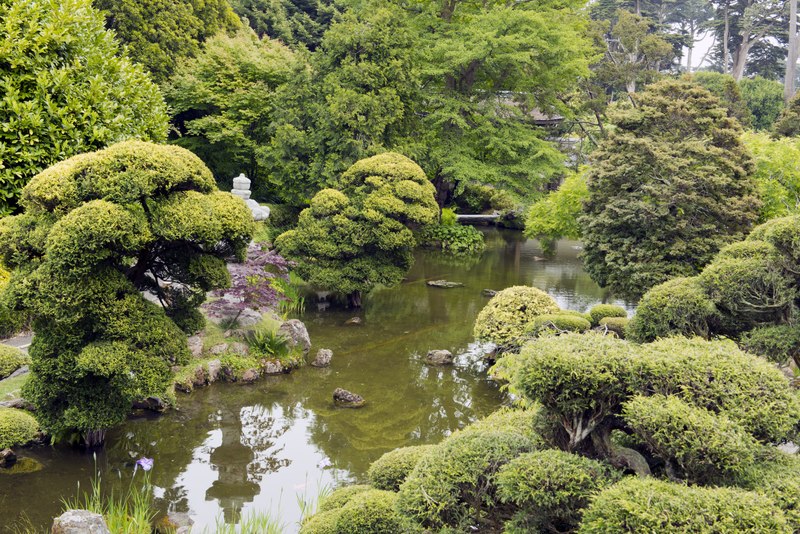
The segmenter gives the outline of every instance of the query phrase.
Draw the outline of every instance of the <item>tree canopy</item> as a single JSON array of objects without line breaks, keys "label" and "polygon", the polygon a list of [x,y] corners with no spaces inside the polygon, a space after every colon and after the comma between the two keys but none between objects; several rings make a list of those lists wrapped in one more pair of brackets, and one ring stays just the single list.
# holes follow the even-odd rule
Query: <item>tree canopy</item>
[{"label": "tree canopy", "polygon": [[435,222],[439,216],[433,193],[433,187],[420,167],[404,156],[394,153],[385,153],[359,161],[343,174],[337,184],[340,189],[324,189],[315,195],[310,206],[301,213],[297,227],[279,236],[275,243],[278,251],[287,258],[296,261],[298,274],[314,287],[347,295],[352,306],[360,306],[360,294],[379,284],[389,286],[398,284],[411,266],[413,259],[411,253],[416,244],[412,229]]},{"label": "tree canopy", "polygon": [[[217,190],[211,174],[198,158],[182,148],[127,141],[97,152],[76,155],[39,173],[22,191],[23,214],[0,219],[0,246],[3,262],[15,270],[5,293],[13,307],[32,316],[35,339],[30,349],[32,373],[23,395],[34,404],[44,429],[61,439],[76,431],[89,446],[103,442],[104,431],[125,419],[134,401],[152,397],[170,403],[172,388],[171,366],[186,363],[190,354],[180,326],[193,333],[204,324],[197,310],[207,291],[231,283],[224,258],[233,255],[243,255],[253,231],[252,215],[241,199]],[[146,299],[141,292],[149,292],[164,308]]]},{"label": "tree canopy", "polygon": [[0,130],[0,216],[15,210],[20,189],[36,174],[51,165],[78,153],[94,150],[125,139],[164,140],[167,129],[166,108],[157,87],[152,83],[141,67],[134,65],[122,55],[112,33],[105,31],[101,14],[93,8],[89,0],[46,0],[39,2],[16,0],[0,3],[0,85],[0,122],[3,126]]},{"label": "tree canopy", "polygon": [[640,295],[649,288],[672,277],[696,274],[723,245],[743,238],[756,220],[760,204],[751,178],[752,162],[740,139],[741,130],[737,122],[727,116],[727,110],[705,89],[684,81],[666,80],[650,86],[636,98],[636,106],[618,106],[612,118],[616,128],[594,153],[588,179],[589,197],[580,220],[584,241],[583,259],[589,273],[598,283],[624,295]]}]

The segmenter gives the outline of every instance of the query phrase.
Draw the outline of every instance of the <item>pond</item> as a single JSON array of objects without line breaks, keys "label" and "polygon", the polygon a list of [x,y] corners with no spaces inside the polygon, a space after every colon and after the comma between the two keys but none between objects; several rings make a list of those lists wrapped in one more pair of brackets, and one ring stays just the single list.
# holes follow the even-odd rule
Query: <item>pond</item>
[{"label": "pond", "polygon": [[[94,455],[62,447],[44,447],[23,451],[43,464],[43,469],[32,474],[0,475],[0,524],[8,531],[23,524],[46,532],[52,517],[59,514],[62,498],[73,498],[80,488],[87,489],[97,468],[105,485],[127,489],[136,459],[145,455],[156,461],[150,475],[160,509],[189,512],[199,533],[221,520],[232,523],[251,510],[270,511],[286,525],[286,532],[297,531],[301,499],[314,500],[321,487],[364,480],[369,463],[395,447],[438,442],[451,432],[499,408],[506,400],[499,386],[488,379],[480,352],[474,345],[471,333],[474,318],[487,301],[482,289],[500,289],[514,285],[531,285],[549,292],[563,308],[584,311],[597,302],[617,302],[590,280],[578,259],[579,243],[561,241],[554,257],[545,258],[537,242],[525,239],[519,232],[485,229],[488,250],[480,258],[456,259],[429,251],[418,251],[415,264],[402,286],[375,290],[365,298],[363,310],[325,309],[327,303],[309,299],[302,319],[307,325],[314,348],[332,348],[335,357],[329,369],[303,368],[290,375],[274,376],[247,387],[221,383],[178,397],[178,408],[162,416],[135,417],[109,434],[107,449]],[[335,408],[330,395],[339,386],[364,396],[368,405],[358,410]],[[424,366],[423,357],[430,349],[447,349],[457,355],[454,367],[440,368]],[[463,288],[443,289],[426,286],[426,281],[440,279],[463,283]],[[362,320],[359,325],[344,325],[355,315]],[[134,485],[141,482],[142,472],[137,473]]]}]

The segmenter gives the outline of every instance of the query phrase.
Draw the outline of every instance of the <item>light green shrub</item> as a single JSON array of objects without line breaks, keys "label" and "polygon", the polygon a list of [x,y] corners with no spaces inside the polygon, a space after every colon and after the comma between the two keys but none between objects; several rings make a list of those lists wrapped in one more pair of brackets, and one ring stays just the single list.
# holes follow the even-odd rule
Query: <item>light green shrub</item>
[{"label": "light green shrub", "polygon": [[27,355],[17,348],[6,345],[0,345],[0,379],[5,378],[22,366],[27,365],[30,361]]},{"label": "light green shrub", "polygon": [[625,338],[626,330],[630,321],[627,317],[605,317],[599,321],[599,327],[605,327],[608,331],[612,332],[621,338]]},{"label": "light green shrub", "polygon": [[402,483],[424,455],[432,449],[434,445],[420,445],[395,449],[383,455],[370,466],[367,476],[372,486],[378,489],[390,491],[397,491]]},{"label": "light green shrub", "polygon": [[710,332],[710,323],[719,315],[714,304],[708,296],[698,277],[675,278],[654,287],[647,292],[640,301],[635,314],[628,324],[626,331],[626,338],[641,343],[652,341],[658,338],[679,334],[690,336],[708,337]]},{"label": "light green shrub", "polygon": [[778,364],[785,364],[792,360],[800,367],[800,326],[795,324],[782,324],[757,327],[743,334],[740,340],[740,346],[746,351],[763,357]]},{"label": "light green shrub", "polygon": [[701,407],[693,406],[675,396],[652,395],[647,397],[638,395],[623,404],[622,416],[626,423],[647,446],[654,455],[669,463],[676,472],[674,476],[680,476],[694,483],[707,484],[718,482],[733,473],[739,472],[748,467],[754,462],[757,443],[743,428],[723,414],[715,414]]},{"label": "light green shrub", "polygon": [[517,530],[525,526],[527,531],[547,531],[562,532],[574,530],[579,522],[583,510],[588,504],[591,498],[601,490],[617,481],[622,475],[608,464],[558,450],[544,450],[521,455],[502,467],[497,476],[499,497],[503,502],[515,504],[521,510],[515,514],[514,524]]},{"label": "light green shrub", "polygon": [[753,491],[773,500],[783,511],[792,532],[800,532],[800,458],[795,454],[788,454],[772,448],[762,452],[760,461],[738,475],[733,482],[738,486]]},{"label": "light green shrub", "polygon": [[610,317],[627,317],[627,311],[621,306],[609,304],[597,304],[590,309],[588,313],[591,318],[592,326],[597,326],[603,318]]},{"label": "light green shrub", "polygon": [[587,313],[580,312],[575,310],[568,310],[562,309],[557,312],[558,315],[569,315],[579,317],[585,319],[591,323],[591,316]]},{"label": "light green shrub", "polygon": [[352,497],[359,493],[373,489],[370,485],[363,484],[365,485],[349,485],[338,488],[328,495],[321,499],[319,506],[319,510],[322,512],[337,510],[344,506]]},{"label": "light green shrub", "polygon": [[782,512],[771,499],[753,492],[732,488],[716,488],[690,487],[654,479],[629,477],[601,492],[591,503],[584,513],[578,534],[642,532],[673,533],[746,533],[757,534],[776,533],[787,534],[791,531]]},{"label": "light green shrub", "polygon": [[300,534],[338,534],[337,527],[337,523],[340,513],[340,509],[333,509],[326,511],[317,513],[304,522],[299,530]]},{"label": "light green shrub", "polygon": [[559,309],[554,299],[543,291],[536,288],[524,286],[513,286],[497,293],[478,314],[474,329],[474,335],[479,339],[487,340],[502,345],[510,343],[521,335],[525,327],[538,315],[558,313]]},{"label": "light green shrub", "polygon": [[585,332],[591,328],[590,322],[583,318],[575,315],[558,313],[554,314],[546,314],[537,316],[525,326],[525,333],[535,335],[549,331],[562,333],[565,332]]},{"label": "light green shrub", "polygon": [[405,531],[404,526],[404,518],[394,509],[398,498],[397,493],[375,489],[355,493],[340,510],[336,522],[336,534],[400,534]]},{"label": "light green shrub", "polygon": [[747,238],[748,241],[754,240],[766,242],[771,244],[788,260],[789,264],[795,266],[800,265],[800,216],[789,216],[772,219],[754,228]]},{"label": "light green shrub", "polygon": [[453,226],[457,224],[457,215],[452,209],[448,208],[443,208],[441,211],[440,224],[443,226]]},{"label": "light green shrub", "polygon": [[35,439],[38,435],[39,425],[36,419],[30,414],[21,410],[0,407],[0,450],[17,446],[25,445]]},{"label": "light green shrub", "polygon": [[431,248],[439,249],[445,252],[458,255],[465,254],[476,254],[482,252],[485,248],[484,234],[472,226],[462,225],[455,223],[451,225],[430,225],[425,227],[422,231],[417,234],[417,240],[420,246]]},{"label": "light green shrub", "polygon": [[510,518],[511,511],[503,509],[496,497],[496,475],[499,468],[522,453],[534,450],[539,445],[520,433],[505,431],[492,431],[466,430],[456,432],[425,455],[400,487],[398,505],[399,511],[421,525],[436,529],[448,526],[456,528],[463,527],[465,523],[481,525],[496,525]]}]

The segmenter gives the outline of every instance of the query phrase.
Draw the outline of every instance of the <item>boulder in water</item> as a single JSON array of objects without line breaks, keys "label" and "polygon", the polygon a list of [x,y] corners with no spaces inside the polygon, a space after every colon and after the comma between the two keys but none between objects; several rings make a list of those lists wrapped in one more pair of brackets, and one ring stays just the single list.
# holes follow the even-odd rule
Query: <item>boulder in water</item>
[{"label": "boulder in water", "polygon": [[432,350],[427,353],[425,360],[427,364],[439,366],[440,365],[449,365],[453,363],[453,355],[450,351],[446,350]]},{"label": "boulder in water", "polygon": [[359,395],[338,387],[333,394],[333,398],[334,402],[337,406],[349,408],[359,408],[365,405],[365,399]]},{"label": "boulder in water", "polygon": [[327,367],[330,365],[333,355],[332,350],[328,349],[320,349],[317,353],[316,357],[311,363],[312,366],[317,367]]},{"label": "boulder in water", "polygon": [[427,285],[431,287],[446,288],[450,288],[463,287],[464,283],[453,282],[445,280],[433,280],[427,282]]},{"label": "boulder in water", "polygon": [[283,322],[278,329],[278,334],[286,338],[290,347],[300,346],[303,352],[304,356],[308,355],[311,345],[310,338],[306,326],[299,319],[290,319],[290,320]]},{"label": "boulder in water", "polygon": [[68,510],[54,520],[52,527],[52,534],[111,534],[102,515],[85,510]]}]

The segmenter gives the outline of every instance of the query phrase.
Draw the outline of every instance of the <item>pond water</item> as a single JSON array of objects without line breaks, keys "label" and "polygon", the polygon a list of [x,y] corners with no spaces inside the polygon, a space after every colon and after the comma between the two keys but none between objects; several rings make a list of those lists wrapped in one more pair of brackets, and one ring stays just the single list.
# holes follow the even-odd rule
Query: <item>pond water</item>
[{"label": "pond water", "polygon": [[[135,417],[109,434],[107,448],[95,456],[68,448],[42,447],[22,452],[44,464],[40,472],[0,477],[0,530],[11,531],[23,524],[44,531],[61,508],[61,498],[74,498],[80,485],[85,491],[97,469],[106,487],[128,488],[136,459],[143,456],[155,459],[150,475],[160,509],[188,512],[195,522],[195,532],[212,531],[216,521],[235,522],[253,510],[270,511],[286,525],[286,532],[296,531],[300,512],[299,498],[315,499],[320,487],[364,480],[368,465],[382,454],[399,446],[439,442],[447,434],[496,409],[506,401],[498,385],[489,380],[471,334],[474,319],[488,299],[480,294],[483,289],[500,289],[513,285],[531,285],[547,291],[565,308],[584,311],[598,302],[616,302],[588,278],[578,259],[579,243],[560,241],[555,257],[546,258],[537,244],[517,232],[486,229],[487,250],[480,258],[457,259],[421,250],[405,282],[396,288],[375,290],[364,299],[364,308],[359,311],[329,308],[310,297],[302,319],[307,325],[315,350],[329,347],[335,354],[329,369],[305,368],[247,386],[220,383],[179,397],[178,408],[162,416]],[[364,395],[368,405],[358,410],[335,408],[330,395],[337,386]],[[421,360],[430,349],[447,349],[458,355],[454,367],[440,368],[426,367]],[[464,283],[464,287],[447,290],[426,286],[426,280],[443,279]],[[361,325],[344,325],[353,316],[361,317]],[[140,471],[132,483],[141,483]]]}]

